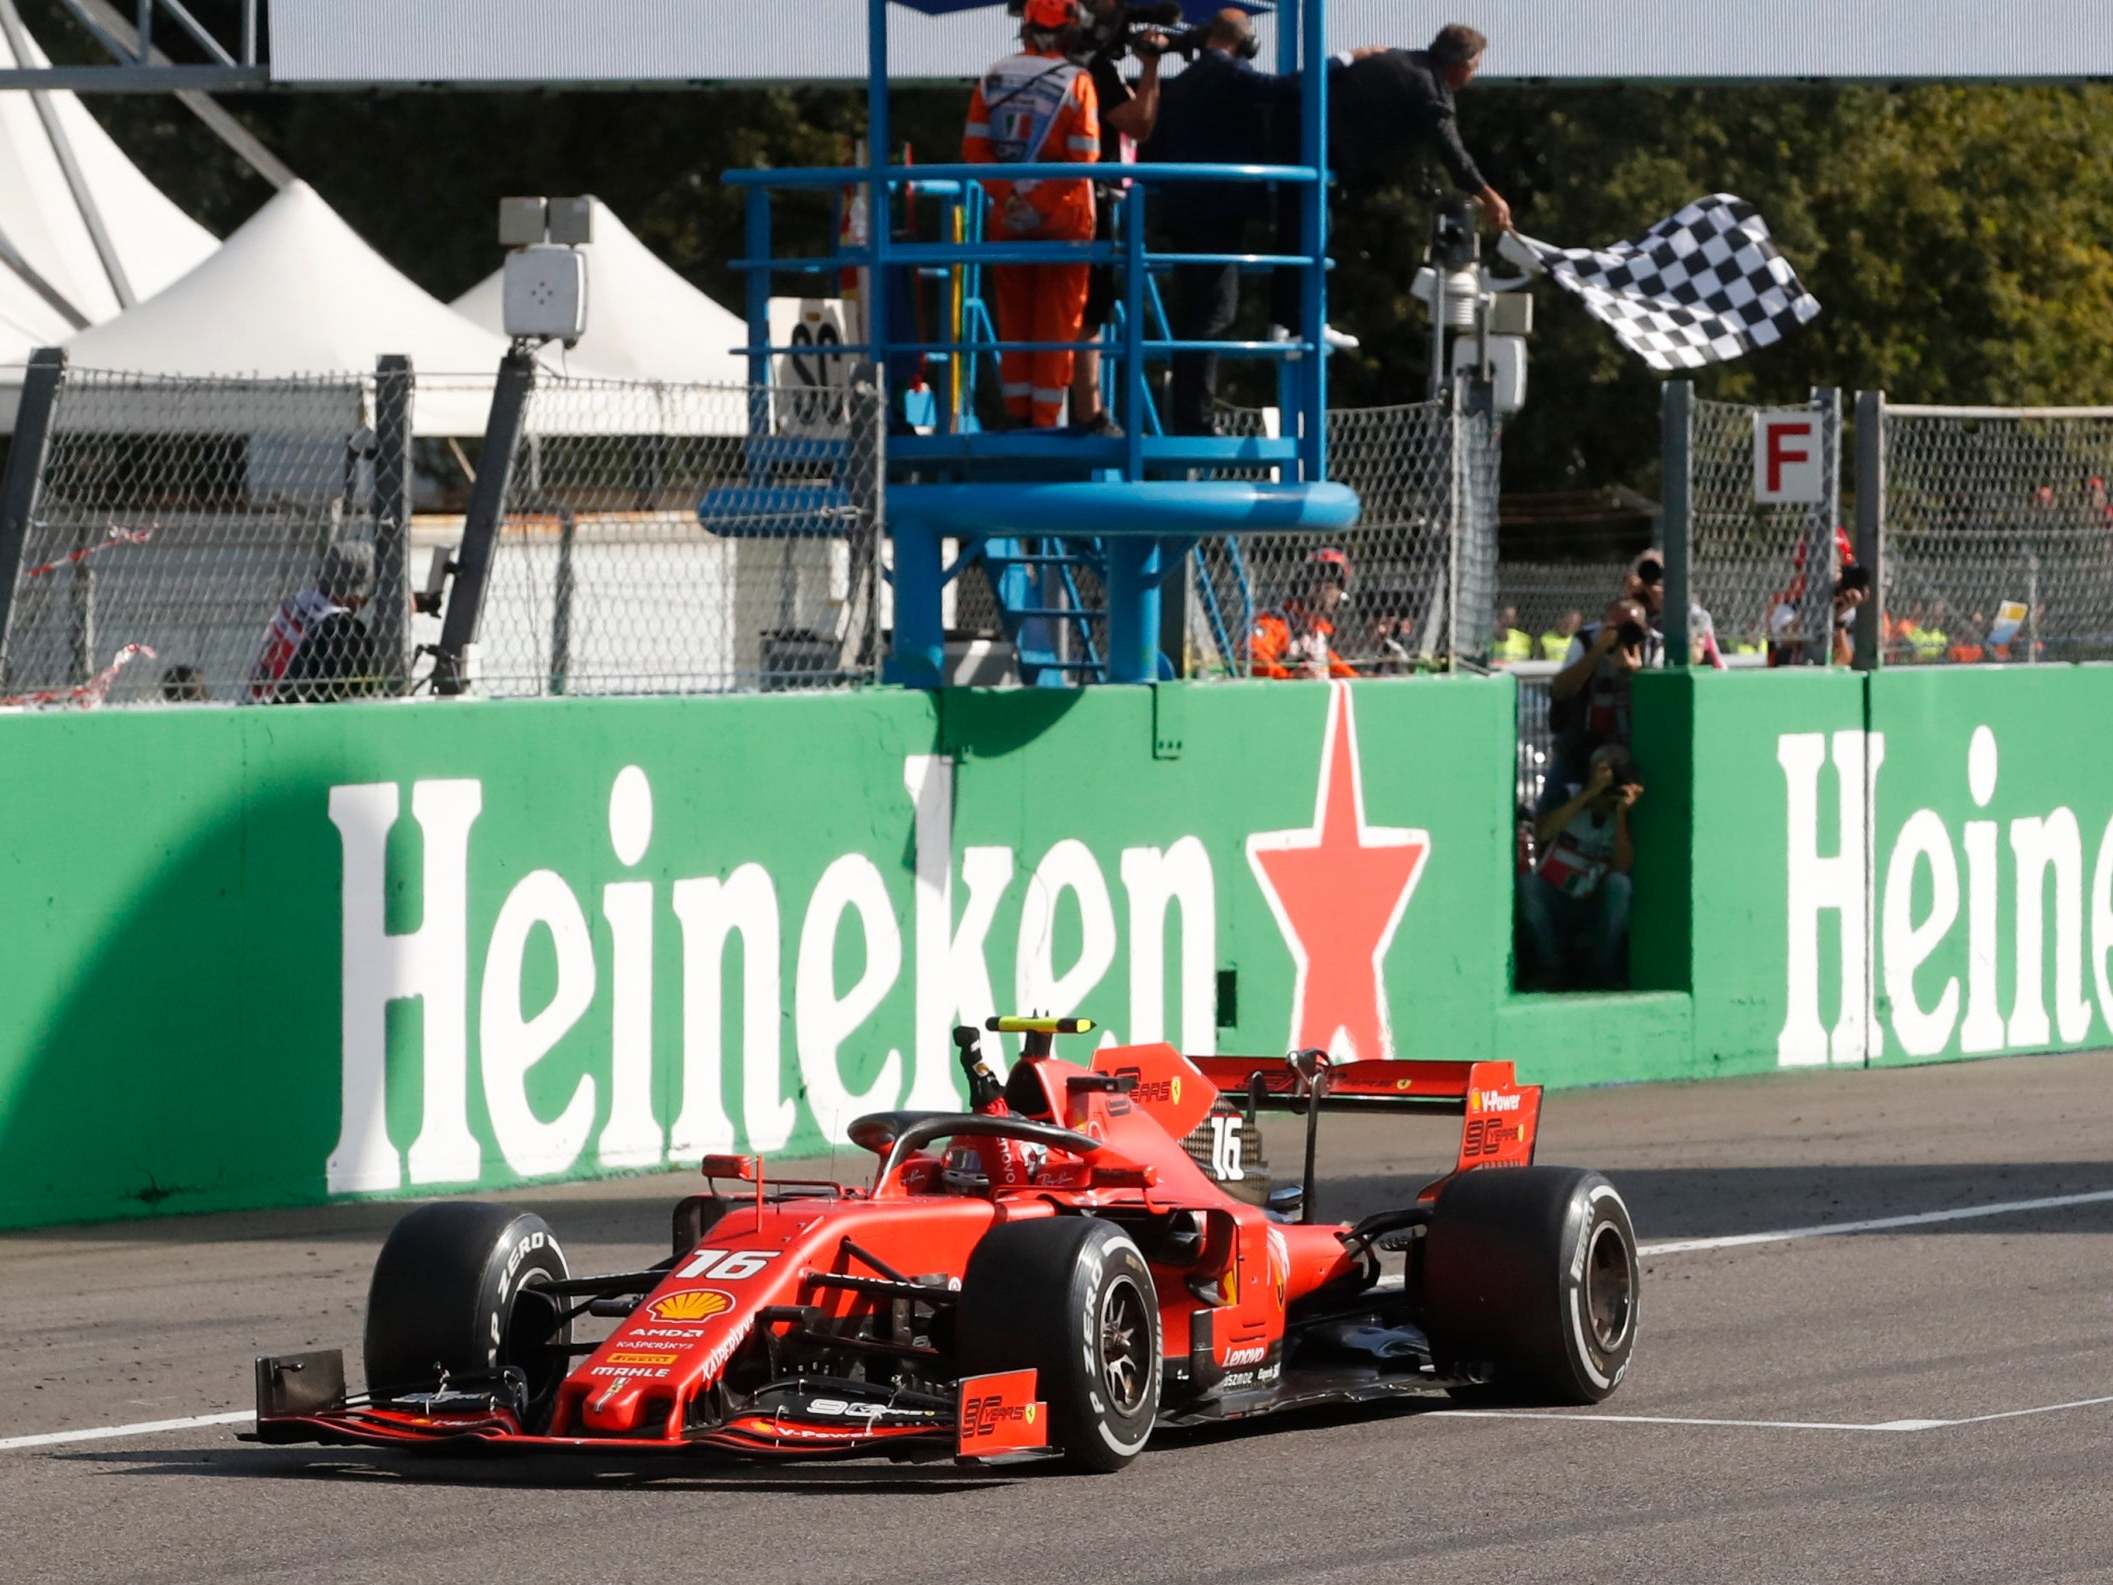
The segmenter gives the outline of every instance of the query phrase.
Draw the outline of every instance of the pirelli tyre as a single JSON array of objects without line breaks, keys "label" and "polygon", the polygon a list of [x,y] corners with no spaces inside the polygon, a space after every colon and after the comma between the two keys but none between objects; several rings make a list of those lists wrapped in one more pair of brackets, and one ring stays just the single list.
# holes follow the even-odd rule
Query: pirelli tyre
[{"label": "pirelli tyre", "polygon": [[1145,1258],[1126,1232],[1114,1224],[1090,1218],[1062,1216],[996,1226],[979,1242],[964,1271],[956,1333],[964,1375],[1032,1367],[1037,1371],[1036,1395],[1047,1405],[1051,1443],[1074,1469],[1111,1473],[1126,1465],[1147,1445],[1159,1403],[1161,1339],[1155,1287]]},{"label": "pirelli tyre", "polygon": [[1450,1179],[1439,1194],[1422,1253],[1420,1285],[1424,1323],[1441,1374],[1488,1378],[1483,1387],[1456,1389],[1456,1396],[1578,1406],[1603,1400],[1620,1384],[1630,1364],[1637,1329],[1639,1265],[1630,1217],[1617,1189],[1597,1172],[1561,1167],[1473,1170]]},{"label": "pirelli tyre", "polygon": [[540,1291],[543,1285],[568,1279],[567,1261],[553,1232],[540,1216],[505,1206],[476,1202],[439,1202],[414,1209],[395,1223],[378,1257],[370,1286],[364,1340],[364,1362],[369,1390],[380,1396],[431,1391],[443,1375],[455,1382],[496,1383],[508,1367],[518,1368],[526,1385],[520,1406],[529,1430],[540,1427],[570,1358],[547,1345],[570,1343],[571,1328],[557,1299]]}]

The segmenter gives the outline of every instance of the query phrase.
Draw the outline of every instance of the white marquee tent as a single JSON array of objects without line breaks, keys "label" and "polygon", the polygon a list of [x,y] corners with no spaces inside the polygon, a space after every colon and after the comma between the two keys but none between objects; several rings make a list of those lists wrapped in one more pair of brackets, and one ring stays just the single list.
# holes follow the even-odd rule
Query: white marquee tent
[{"label": "white marquee tent", "polygon": [[407,354],[419,378],[413,418],[419,435],[462,436],[483,433],[495,371],[507,345],[504,338],[472,323],[418,287],[365,243],[308,184],[297,182],[279,192],[207,259],[153,297],[112,320],[72,336],[64,345],[73,366],[169,376],[288,376],[371,371],[382,354]]},{"label": "white marquee tent", "polygon": [[[588,259],[588,329],[572,355],[607,377],[665,382],[739,385],[748,382],[746,357],[732,350],[748,342],[747,322],[693,286],[643,244],[610,208],[593,199],[592,242],[584,246]],[[495,271],[452,304],[459,313],[496,333],[503,333],[503,271]],[[554,350],[545,359],[557,367]]]},{"label": "white marquee tent", "polygon": [[[152,296],[204,260],[217,247],[216,239],[149,183],[72,93],[0,93],[0,366],[22,365],[36,347],[58,344],[83,327],[108,321],[125,307],[118,281],[135,301]],[[25,31],[0,29],[0,62],[12,66],[49,64]],[[109,263],[99,253],[93,232],[99,223],[109,243]]]}]

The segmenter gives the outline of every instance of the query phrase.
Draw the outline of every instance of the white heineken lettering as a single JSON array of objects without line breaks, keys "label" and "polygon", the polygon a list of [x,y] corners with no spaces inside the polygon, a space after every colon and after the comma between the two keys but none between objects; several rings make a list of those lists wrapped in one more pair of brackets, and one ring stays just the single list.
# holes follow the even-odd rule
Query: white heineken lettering
[{"label": "white heineken lettering", "polygon": [[1179,909],[1182,930],[1179,955],[1180,1049],[1193,1056],[1216,1053],[1216,904],[1214,876],[1206,849],[1195,836],[1184,836],[1164,850],[1147,846],[1123,850],[1119,869],[1127,900],[1130,998],[1129,1040],[1140,1044],[1166,1039],[1165,932],[1170,905]]},{"label": "white heineken lettering", "polygon": [[2006,1031],[2010,1046],[2046,1046],[2053,1034],[2044,998],[2044,925],[2047,908],[2046,885],[2053,882],[2055,1021],[2062,1044],[2083,1042],[2092,1023],[2092,1006],[2083,989],[2082,838],[2074,813],[2060,807],[2043,818],[2020,818],[2010,823],[2009,844],[2016,863],[2016,946],[2014,1003]]},{"label": "white heineken lettering", "polygon": [[[1968,963],[1966,1015],[1960,1030],[1960,1048],[1969,1055],[2002,1050],[2006,1029],[1997,1005],[1998,917],[1997,821],[1971,820],[1964,823],[1962,843],[1966,856],[1968,889]],[[1995,793],[1998,774],[1997,748],[1992,731],[1985,725],[1977,727],[1970,744],[1968,763],[1969,792],[1976,807],[1986,808]]]},{"label": "white heineken lettering", "polygon": [[[1827,734],[1785,734],[1779,737],[1777,757],[1786,779],[1788,826],[1788,950],[1785,1022],[1778,1038],[1778,1062],[1783,1066],[1860,1062],[1878,1054],[1879,1041],[1868,966],[1873,942],[1867,904],[1872,865],[1865,812],[1884,756],[1884,735],[1845,729],[1832,734],[1832,758],[1837,782],[1836,853],[1820,854],[1819,785],[1829,748]],[[1827,910],[1839,914],[1841,1012],[1831,1032],[1822,1024],[1819,1003],[1819,918]]]},{"label": "white heineken lettering", "polygon": [[[876,1010],[897,979],[901,965],[901,939],[884,880],[871,859],[856,853],[840,856],[826,868],[817,884],[801,929],[795,997],[795,1034],[798,1060],[813,1115],[826,1134],[839,1139],[844,1128],[862,1112],[894,1106],[903,1082],[902,1052],[890,1048],[869,1086],[856,1090],[846,1083],[838,1060],[842,1046]],[[864,937],[864,968],[857,982],[840,996],[835,989],[836,939],[846,913],[855,914]]]},{"label": "white heineken lettering", "polygon": [[[479,1023],[483,1089],[496,1143],[511,1170],[527,1177],[570,1169],[585,1144],[596,1113],[595,1079],[583,1073],[558,1116],[546,1124],[526,1097],[526,1078],[585,1013],[592,1000],[598,974],[585,915],[570,887],[552,870],[536,870],[525,877],[509,893],[494,924],[485,959]],[[539,927],[548,932],[555,951],[556,977],[549,1001],[531,1017],[521,1016],[522,972],[530,935]]]},{"label": "white heineken lettering", "polygon": [[[627,881],[604,886],[602,911],[612,939],[610,1115],[597,1141],[597,1163],[608,1168],[655,1167],[664,1160],[664,1136],[652,1108],[653,886],[649,881]],[[608,820],[612,851],[625,869],[640,862],[652,838],[653,807],[650,784],[641,768],[629,765],[616,776],[610,795]]]},{"label": "white heineken lettering", "polygon": [[[1924,808],[1910,815],[1890,856],[1886,870],[1882,930],[1884,984],[1891,1008],[1893,1032],[1907,1056],[1932,1057],[1947,1049],[1958,1017],[1960,989],[1956,976],[1947,978],[1934,1006],[1925,1011],[1917,999],[1916,974],[1956,922],[1960,899],[1959,875],[1948,832],[1936,811]],[[1927,865],[1932,880],[1929,917],[1917,924],[1912,915],[1916,866]]]},{"label": "white heineken lettering", "polygon": [[671,1132],[670,1153],[681,1159],[734,1148],[737,1136],[722,1099],[724,1008],[722,990],[727,946],[737,936],[740,942],[743,1113],[749,1147],[759,1151],[777,1150],[791,1137],[798,1117],[795,1103],[784,1095],[781,1071],[781,926],[777,894],[768,872],[756,863],[740,864],[724,879],[701,877],[677,881],[672,889],[674,910],[683,929],[683,1101]]},{"label": "white heineken lettering", "polygon": [[[2101,833],[2086,906],[2084,874],[2085,833],[2074,810],[2058,806],[2042,814],[2021,814],[2004,824],[1991,817],[1963,820],[1956,841],[1936,808],[1915,809],[1906,816],[1886,860],[1871,957],[1884,984],[1892,1032],[1904,1055],[1917,1058],[2088,1043],[2096,1014],[2113,1019],[2113,821]],[[1842,874],[1822,871],[1819,904],[1811,878],[1800,893],[1797,866],[1813,850],[1819,734],[1780,738],[1777,757],[1789,773],[1793,904],[1834,907]],[[1789,1010],[1779,1054],[1783,1061],[1810,1060],[1819,1040],[1815,932],[1792,913]],[[1993,729],[1984,723],[1972,732],[1966,760],[1966,789],[1975,810],[1990,810],[2000,784],[2000,748]],[[1964,969],[1932,985],[1924,971],[1955,936],[1965,914]],[[2012,990],[2007,1017],[2000,998],[2004,951],[2011,952]],[[1856,979],[1853,956],[1844,960],[1844,1008]],[[2006,848],[2015,872],[2008,879],[2009,915],[2004,914]],[[1836,734],[1836,765],[1851,786],[1840,750],[1845,734]],[[1874,733],[1869,773],[1874,787],[1879,739]],[[1853,942],[1844,910],[1843,951]]]},{"label": "white heineken lettering", "polygon": [[[916,833],[913,905],[904,911],[873,856],[845,852],[823,870],[799,920],[797,945],[771,873],[756,862],[672,882],[670,901],[680,929],[680,1082],[671,1123],[661,1108],[671,1044],[657,999],[658,883],[644,867],[655,838],[654,788],[642,766],[623,766],[610,781],[606,812],[609,871],[572,877],[509,854],[512,883],[483,942],[469,942],[469,834],[484,809],[480,782],[470,779],[333,787],[328,809],[342,846],[342,1128],[325,1173],[334,1194],[480,1181],[492,1147],[518,1177],[635,1167],[727,1149],[780,1150],[804,1121],[834,1134],[860,1112],[893,1105],[958,1105],[950,1029],[1006,1002],[992,987],[990,937],[1016,877],[1013,849],[970,846],[953,862],[955,762],[941,755],[912,755],[902,765]],[[1196,836],[1177,834],[1165,845],[1122,850],[1133,1038],[1164,1038],[1175,1021],[1185,1050],[1209,1054],[1216,1040],[1217,894],[1209,854]],[[1068,1013],[1089,1003],[1124,947],[1106,872],[1083,840],[1055,841],[1025,881],[1009,986],[1013,1004]],[[419,1132],[406,1151],[389,1137],[389,1004],[402,998],[421,1004]],[[912,1038],[898,1049],[876,1043],[872,1026],[902,978],[905,928],[915,948]],[[389,874],[388,845],[406,795],[422,841],[416,875]],[[478,1071],[469,1068],[471,952],[478,952]],[[608,974],[606,1040],[581,1028]],[[421,924],[392,934],[387,910],[401,897]],[[608,963],[602,964],[589,907],[607,927]],[[730,1040],[740,1042],[740,1079],[726,1072]],[[489,1121],[470,1128],[472,1085]],[[785,1073],[783,1043],[789,1031],[797,1073]],[[855,984],[839,985],[842,963],[858,964]],[[736,951],[741,983],[725,984]]]},{"label": "white heineken lettering", "polygon": [[[1113,963],[1117,930],[1111,900],[1102,871],[1083,841],[1067,837],[1053,844],[1030,877],[1022,900],[1015,965],[1016,1005],[1063,1016],[1079,1009]],[[1063,894],[1068,891],[1075,901],[1079,921],[1078,956],[1063,972],[1055,969],[1056,923]]]},{"label": "white heineken lettering", "polygon": [[2109,957],[2113,957],[2113,819],[2109,819],[2101,838],[2091,886],[2091,962],[2100,1016],[2109,1027],[2113,1027],[2113,973],[2109,973]]},{"label": "white heineken lettering", "polygon": [[474,780],[436,780],[415,783],[410,804],[423,844],[420,928],[393,934],[386,928],[387,838],[398,816],[400,793],[394,783],[332,787],[327,808],[342,844],[341,1133],[326,1163],[326,1186],[330,1193],[367,1192],[401,1187],[405,1163],[387,1135],[387,1006],[399,997],[419,1000],[422,1017],[423,1103],[421,1129],[408,1154],[411,1184],[474,1183],[482,1171],[482,1152],[467,1120],[467,872],[469,831],[482,809],[481,784]]},{"label": "white heineken lettering", "polygon": [[959,1105],[958,1071],[949,1032],[959,1023],[979,1023],[997,1003],[991,987],[985,945],[998,905],[1013,876],[1015,861],[1010,847],[971,847],[963,853],[960,876],[968,894],[958,926],[954,924],[953,843],[954,761],[941,755],[912,755],[904,760],[904,783],[913,801],[915,827],[915,1026],[910,1090],[904,1106],[949,1110]]}]

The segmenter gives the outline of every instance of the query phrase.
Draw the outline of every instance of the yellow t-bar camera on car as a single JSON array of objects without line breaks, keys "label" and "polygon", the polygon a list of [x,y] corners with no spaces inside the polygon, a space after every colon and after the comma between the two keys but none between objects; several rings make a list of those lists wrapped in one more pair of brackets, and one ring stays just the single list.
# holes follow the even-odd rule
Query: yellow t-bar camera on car
[{"label": "yellow t-bar camera on car", "polygon": [[1068,1017],[1016,1016],[992,1016],[986,1020],[986,1029],[992,1032],[1024,1035],[1022,1058],[1050,1056],[1052,1049],[1052,1036],[1059,1034],[1080,1034],[1089,1032],[1096,1027],[1093,1019],[1082,1017]]}]

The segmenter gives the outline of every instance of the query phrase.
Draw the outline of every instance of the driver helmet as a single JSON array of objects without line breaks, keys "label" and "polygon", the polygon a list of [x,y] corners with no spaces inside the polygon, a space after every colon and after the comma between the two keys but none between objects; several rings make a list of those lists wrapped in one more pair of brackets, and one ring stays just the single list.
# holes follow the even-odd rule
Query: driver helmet
[{"label": "driver helmet", "polygon": [[990,1182],[979,1153],[973,1146],[957,1144],[949,1148],[945,1155],[940,1178],[943,1191],[951,1194],[985,1196],[990,1193]]}]

